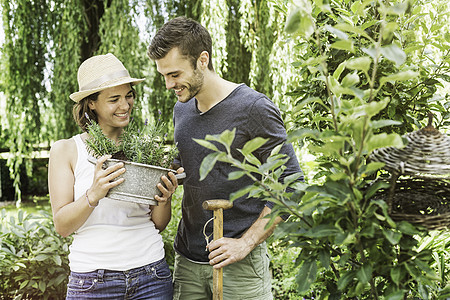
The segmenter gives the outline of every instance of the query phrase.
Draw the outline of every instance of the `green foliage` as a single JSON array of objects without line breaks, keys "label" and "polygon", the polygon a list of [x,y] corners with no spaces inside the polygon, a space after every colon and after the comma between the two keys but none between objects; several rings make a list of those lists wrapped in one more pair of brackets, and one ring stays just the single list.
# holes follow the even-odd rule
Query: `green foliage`
[{"label": "green foliage", "polygon": [[0,294],[6,299],[60,299],[65,297],[66,288],[69,271],[67,255],[71,238],[63,238],[55,232],[51,215],[45,210],[36,215],[28,214],[21,210],[15,215],[7,215],[6,211],[2,209],[0,227]]},{"label": "green foliage", "polygon": [[175,237],[177,233],[178,225],[181,218],[182,213],[181,208],[183,193],[183,187],[184,186],[180,185],[172,196],[171,204],[172,208],[172,213],[171,220],[164,230],[160,233],[164,242],[165,258],[171,270],[173,271],[175,258],[174,241]]},{"label": "green foliage", "polygon": [[165,136],[163,133],[164,124],[159,121],[149,124],[146,119],[144,126],[138,126],[136,121],[132,120],[127,128],[120,137],[120,143],[118,144],[103,134],[102,129],[95,121],[91,120],[91,122],[88,126],[89,137],[86,141],[89,151],[96,157],[98,157],[109,154],[118,159],[124,159],[129,161],[168,168],[172,163],[178,152],[177,148],[173,145],[165,146]]},{"label": "green foliage", "polygon": [[[42,88],[44,77],[43,67],[45,66],[45,45],[47,41],[48,21],[47,6],[41,3],[26,1],[19,1],[14,5],[8,1],[2,1],[1,4],[4,23],[5,41],[2,47],[2,64],[4,64],[2,76],[4,92],[7,99],[6,106],[6,122],[7,126],[5,136],[7,137],[6,144],[13,155],[8,159],[8,163],[18,199],[20,199],[20,165],[24,163],[24,155],[31,152],[32,145],[40,142],[41,112],[41,106],[45,92]],[[26,18],[27,15],[34,15],[36,18]]]},{"label": "green foliage", "polygon": [[[248,142],[240,151],[244,157],[243,161],[232,158],[230,149],[235,131],[226,131],[219,135],[207,136],[198,143],[214,151],[203,160],[200,169],[201,179],[205,177],[218,161],[229,163],[240,170],[229,174],[229,181],[245,175],[253,179],[255,183],[231,195],[230,201],[246,194],[276,203],[271,218],[288,213],[292,216],[289,221],[279,225],[274,234],[283,244],[300,250],[296,261],[299,267],[296,279],[297,292],[308,298],[331,299],[402,299],[408,296],[429,299],[443,296],[447,279],[442,277],[445,261],[449,255],[434,254],[431,248],[421,247],[418,240],[427,238],[427,230],[404,221],[396,223],[390,218],[386,202],[374,196],[380,188],[386,187],[375,180],[382,164],[370,162],[367,158],[374,149],[391,146],[400,147],[404,144],[399,134],[420,125],[421,116],[432,110],[437,116],[438,125],[444,125],[448,110],[448,100],[436,96],[437,88],[442,82],[430,79],[449,71],[449,60],[445,55],[431,60],[430,56],[407,50],[416,40],[407,34],[412,34],[411,3],[375,1],[310,2],[298,0],[287,20],[286,29],[293,34],[301,51],[295,64],[301,77],[298,87],[291,94],[299,99],[290,117],[298,129],[290,133],[290,142],[307,142],[309,151],[316,156],[318,173],[309,184],[296,182],[296,175],[279,182],[286,158],[279,155],[277,147],[266,162],[257,161],[252,152],[264,143],[264,139],[258,138]],[[450,42],[438,38],[439,49],[444,55],[450,48]],[[226,151],[218,151],[217,143],[221,144]],[[444,81],[449,80],[446,75],[438,77]],[[433,69],[426,64],[431,61],[434,65]],[[427,46],[415,44],[422,50]],[[287,192],[290,186],[295,192]],[[432,29],[444,28],[437,25]]]},{"label": "green foliage", "polygon": [[274,299],[297,300],[304,298],[298,295],[297,290],[296,276],[297,272],[297,265],[296,258],[300,252],[300,248],[289,246],[279,241],[275,240],[272,238],[267,239],[268,251],[270,258],[270,267],[272,274],[272,292]]}]

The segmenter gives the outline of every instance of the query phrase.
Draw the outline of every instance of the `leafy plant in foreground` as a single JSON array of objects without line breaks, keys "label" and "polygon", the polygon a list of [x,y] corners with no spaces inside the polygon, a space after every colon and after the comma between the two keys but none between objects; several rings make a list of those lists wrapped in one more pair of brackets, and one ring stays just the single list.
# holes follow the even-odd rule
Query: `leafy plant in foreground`
[{"label": "leafy plant in foreground", "polygon": [[[295,174],[279,182],[286,158],[278,154],[279,145],[265,162],[259,162],[251,152],[265,143],[265,139],[258,138],[248,142],[240,151],[245,159],[239,160],[233,157],[230,150],[235,135],[235,131],[226,131],[219,135],[209,136],[196,141],[213,152],[204,159],[200,168],[201,178],[205,178],[217,161],[226,162],[239,169],[229,174],[229,181],[248,175],[255,183],[231,195],[231,200],[244,195],[261,198],[276,203],[271,218],[287,213],[291,214],[290,220],[277,226],[274,237],[281,240],[281,245],[301,249],[296,260],[299,266],[296,282],[298,295],[316,299],[405,299],[417,297],[421,299],[444,299],[446,279],[437,275],[433,257],[440,258],[433,253],[433,248],[421,247],[420,242],[430,234],[425,229],[404,221],[396,223],[389,217],[386,201],[375,196],[378,189],[388,187],[376,179],[383,164],[368,161],[368,155],[377,148],[391,146],[402,147],[403,141],[397,132],[400,121],[385,118],[392,116],[393,101],[398,95],[420,99],[428,96],[415,87],[429,74],[416,65],[403,49],[401,28],[397,24],[411,9],[411,2],[359,1],[326,2],[314,1],[314,6],[307,0],[298,2],[288,19],[287,30],[302,37],[304,43],[313,49],[295,63],[305,75],[302,85],[314,84],[317,90],[307,89],[298,94],[301,99],[294,112],[309,112],[297,118],[304,124],[290,135],[291,142],[308,140],[309,151],[317,157],[318,169],[314,184],[297,182]],[[404,107],[408,116],[424,116],[429,108],[423,101],[411,102]],[[448,58],[444,58],[438,72],[448,70]],[[442,118],[447,112],[443,106],[433,106]],[[450,49],[450,44],[444,42],[441,48]],[[308,114],[315,118],[308,123]],[[423,109],[419,112],[410,113],[415,109]],[[315,96],[308,93],[318,91]],[[336,63],[334,58],[342,58]],[[421,124],[417,120],[411,124]]]}]

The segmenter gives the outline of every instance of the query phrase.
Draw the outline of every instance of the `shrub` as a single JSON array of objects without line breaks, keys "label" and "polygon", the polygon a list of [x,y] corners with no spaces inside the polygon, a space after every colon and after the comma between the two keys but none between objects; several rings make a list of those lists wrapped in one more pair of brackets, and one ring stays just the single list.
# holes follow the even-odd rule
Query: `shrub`
[{"label": "shrub", "polygon": [[68,261],[68,248],[72,238],[63,238],[55,232],[51,214],[46,211],[41,211],[37,214],[29,214],[20,209],[16,215],[8,215],[4,209],[1,213],[0,232],[0,291],[1,299],[64,299],[69,272]]}]

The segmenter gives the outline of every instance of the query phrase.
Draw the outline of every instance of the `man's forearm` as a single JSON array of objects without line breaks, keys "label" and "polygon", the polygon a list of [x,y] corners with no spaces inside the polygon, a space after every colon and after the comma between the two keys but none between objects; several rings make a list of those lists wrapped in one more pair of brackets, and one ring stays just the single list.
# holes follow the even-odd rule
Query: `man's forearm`
[{"label": "man's forearm", "polygon": [[277,224],[278,224],[284,220],[280,217],[277,217],[272,225],[267,229],[266,226],[270,220],[269,218],[265,218],[271,211],[270,207],[265,206],[261,213],[259,217],[252,225],[244,234],[241,239],[245,241],[250,249],[249,253],[260,244],[266,240],[273,232]]}]

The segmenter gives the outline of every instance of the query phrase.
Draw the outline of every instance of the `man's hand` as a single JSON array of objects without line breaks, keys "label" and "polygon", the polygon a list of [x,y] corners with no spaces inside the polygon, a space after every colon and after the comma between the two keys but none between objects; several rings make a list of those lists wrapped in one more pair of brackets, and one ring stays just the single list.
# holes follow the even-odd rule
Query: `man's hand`
[{"label": "man's hand", "polygon": [[246,257],[256,246],[249,243],[249,242],[242,238],[236,239],[223,237],[219,239],[210,243],[207,248],[211,253],[209,254],[210,264],[214,266],[214,268],[221,268],[233,263],[240,261]]},{"label": "man's hand", "polygon": [[266,206],[262,211],[259,217],[241,237],[237,239],[224,237],[212,242],[206,248],[211,252],[209,256],[210,264],[214,266],[214,268],[221,268],[233,263],[240,261],[246,257],[253,249],[268,238],[273,232],[277,224],[284,220],[280,217],[276,217],[272,225],[268,229],[266,226],[270,219],[265,217],[271,212],[271,209]]}]

